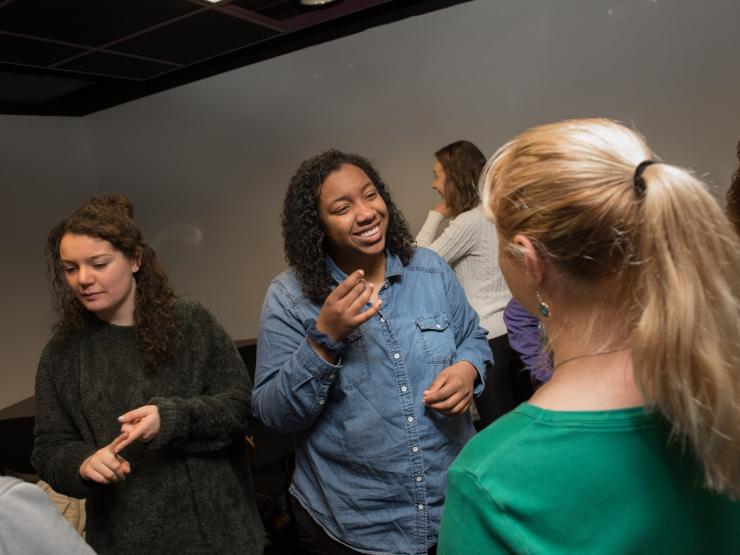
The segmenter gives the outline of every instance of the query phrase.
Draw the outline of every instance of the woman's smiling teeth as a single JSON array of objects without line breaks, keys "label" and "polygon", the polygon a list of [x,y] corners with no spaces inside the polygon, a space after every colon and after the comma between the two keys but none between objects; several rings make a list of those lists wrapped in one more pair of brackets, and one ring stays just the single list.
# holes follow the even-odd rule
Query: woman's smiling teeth
[{"label": "woman's smiling teeth", "polygon": [[359,234],[359,236],[364,237],[370,237],[374,235],[379,232],[380,226],[376,226],[366,231]]}]

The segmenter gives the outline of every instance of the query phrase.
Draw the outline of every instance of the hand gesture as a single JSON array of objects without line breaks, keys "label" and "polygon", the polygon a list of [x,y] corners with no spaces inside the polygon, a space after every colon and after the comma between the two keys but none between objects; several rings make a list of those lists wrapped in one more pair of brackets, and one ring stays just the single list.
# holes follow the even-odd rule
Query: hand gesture
[{"label": "hand gesture", "polygon": [[147,443],[153,439],[159,431],[160,427],[160,417],[157,405],[146,405],[128,412],[123,415],[118,417],[118,421],[122,423],[121,432],[127,437],[119,442],[116,447],[116,454],[124,448],[134,441],[137,440],[143,443]]},{"label": "hand gesture", "polygon": [[446,204],[444,200],[442,200],[435,206],[434,210],[442,214],[446,218],[452,218],[452,213],[450,207]]},{"label": "hand gesture", "polygon": [[438,374],[428,389],[423,392],[422,400],[425,405],[448,416],[456,416],[467,410],[473,397],[473,387],[478,374],[474,366],[467,361],[460,361],[446,368]]},{"label": "hand gesture", "polygon": [[82,464],[79,471],[81,476],[85,479],[89,480],[102,484],[106,484],[118,482],[125,480],[125,476],[131,472],[130,464],[124,458],[117,454],[120,444],[126,440],[126,434],[122,433],[108,445],[100,449],[86,459]]},{"label": "hand gesture", "polygon": [[355,328],[368,320],[378,312],[382,303],[380,299],[372,306],[363,312],[363,308],[371,297],[373,292],[373,284],[365,281],[363,270],[357,270],[351,274],[334,289],[327,297],[323,305],[316,324],[317,330],[336,341],[342,340],[349,336]]}]

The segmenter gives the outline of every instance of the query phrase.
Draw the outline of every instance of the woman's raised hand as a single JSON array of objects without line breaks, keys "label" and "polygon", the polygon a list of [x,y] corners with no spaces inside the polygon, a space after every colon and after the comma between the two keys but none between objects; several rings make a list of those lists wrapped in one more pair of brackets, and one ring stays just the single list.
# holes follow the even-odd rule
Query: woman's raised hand
[{"label": "woman's raised hand", "polygon": [[317,320],[316,327],[318,331],[328,336],[335,341],[343,340],[350,335],[355,328],[365,322],[378,313],[382,302],[379,298],[373,305],[366,310],[362,310],[373,294],[373,284],[365,281],[363,270],[355,270],[327,296]]},{"label": "woman's raised hand", "polygon": [[126,475],[131,473],[131,469],[130,464],[124,458],[117,454],[121,444],[127,440],[127,434],[122,433],[108,445],[100,449],[86,459],[82,464],[79,471],[81,476],[85,479],[93,481],[102,484],[108,484],[123,481]]},{"label": "woman's raised hand", "polygon": [[118,417],[118,421],[122,424],[121,433],[127,437],[117,444],[116,453],[120,452],[124,448],[132,442],[137,440],[144,443],[150,442],[159,431],[160,427],[160,419],[158,407],[155,405],[145,405],[124,414]]},{"label": "woman's raised hand", "polygon": [[452,211],[445,201],[441,200],[437,204],[434,209],[435,210],[443,215],[444,217],[448,219],[452,217]]}]

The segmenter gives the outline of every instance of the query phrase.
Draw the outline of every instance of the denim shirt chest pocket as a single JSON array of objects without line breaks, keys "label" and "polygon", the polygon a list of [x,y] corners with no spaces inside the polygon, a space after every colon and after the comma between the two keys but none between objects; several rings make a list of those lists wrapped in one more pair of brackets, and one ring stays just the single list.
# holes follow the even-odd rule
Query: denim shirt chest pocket
[{"label": "denim shirt chest pocket", "polygon": [[447,312],[439,312],[437,313],[424,315],[416,319],[416,326],[420,335],[425,355],[425,359],[427,363],[449,365],[456,350],[454,333],[450,325],[450,319]]},{"label": "denim shirt chest pocket", "polygon": [[341,367],[338,377],[338,384],[342,390],[347,391],[351,390],[370,379],[370,369],[366,342],[362,330],[356,329],[345,341],[349,344],[343,352],[341,356]]}]

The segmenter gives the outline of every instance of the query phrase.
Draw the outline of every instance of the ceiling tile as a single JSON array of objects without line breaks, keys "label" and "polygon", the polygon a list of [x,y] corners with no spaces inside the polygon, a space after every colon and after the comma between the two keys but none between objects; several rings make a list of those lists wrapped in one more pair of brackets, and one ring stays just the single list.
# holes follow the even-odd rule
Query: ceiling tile
[{"label": "ceiling tile", "polygon": [[206,11],[187,18],[181,19],[173,23],[114,45],[107,49],[185,64],[191,63],[233,50],[274,36],[279,33],[271,29],[214,11]]},{"label": "ceiling tile", "polygon": [[99,46],[115,40],[120,39],[140,30],[203,8],[192,2],[185,0],[16,0],[0,8],[0,30],[8,31],[89,46]]},{"label": "ceiling tile", "polygon": [[62,69],[85,72],[128,79],[147,79],[177,67],[170,64],[166,64],[105,52],[97,51],[75,59],[57,67]]},{"label": "ceiling tile", "polygon": [[7,35],[0,33],[0,63],[6,62],[36,66],[48,66],[54,63],[71,57],[84,52],[84,49],[54,43]]}]

